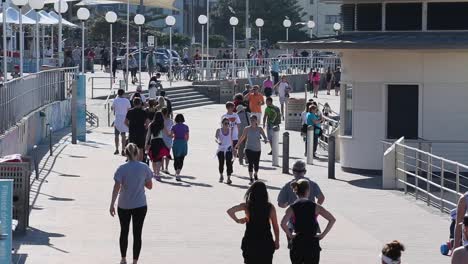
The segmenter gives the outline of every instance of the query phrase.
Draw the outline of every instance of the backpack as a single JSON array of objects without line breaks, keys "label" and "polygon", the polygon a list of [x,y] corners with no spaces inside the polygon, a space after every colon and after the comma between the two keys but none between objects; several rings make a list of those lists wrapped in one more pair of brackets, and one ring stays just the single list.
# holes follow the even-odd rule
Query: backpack
[{"label": "backpack", "polygon": [[275,120],[272,121],[272,124],[275,126],[279,126],[281,123],[282,115],[281,117],[281,112],[279,108],[280,107],[274,106],[273,107],[274,111],[276,112],[276,116]]}]

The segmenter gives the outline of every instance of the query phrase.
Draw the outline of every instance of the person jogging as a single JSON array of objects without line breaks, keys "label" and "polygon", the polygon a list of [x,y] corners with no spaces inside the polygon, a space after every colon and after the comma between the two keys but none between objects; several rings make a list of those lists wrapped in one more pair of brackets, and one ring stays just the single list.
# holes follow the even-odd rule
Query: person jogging
[{"label": "person jogging", "polygon": [[119,135],[121,138],[122,152],[122,156],[124,156],[124,150],[126,143],[126,133],[128,133],[128,128],[125,124],[126,115],[128,111],[131,107],[130,101],[126,98],[124,96],[125,91],[122,89],[118,89],[118,97],[114,99],[112,105],[112,109],[115,115],[114,126],[115,150],[114,155],[119,154]]},{"label": "person jogging", "polygon": [[[245,233],[241,244],[242,254],[244,259],[244,263],[249,264],[272,264],[274,252],[279,249],[279,229],[275,207],[269,202],[267,188],[263,182],[257,181],[248,189],[245,195],[245,202],[235,206],[227,210],[227,214],[237,223],[246,225]],[[235,215],[239,212],[245,212],[245,217],[240,218]],[[273,228],[275,238],[274,240],[270,229]]]},{"label": "person jogging", "polygon": [[174,157],[174,167],[176,179],[177,181],[181,181],[180,176],[181,171],[183,167],[185,157],[188,153],[188,149],[189,131],[189,127],[184,124],[185,120],[184,116],[181,114],[177,114],[175,118],[176,125],[172,126],[173,142],[172,149]]},{"label": "person jogging", "polygon": [[128,162],[120,166],[114,174],[114,184],[109,212],[112,217],[116,215],[115,208],[115,202],[119,197],[117,213],[119,218],[121,228],[119,241],[121,256],[120,264],[127,264],[126,260],[128,243],[128,238],[130,222],[133,221],[132,225],[133,231],[133,264],[137,264],[142,246],[142,231],[145,218],[147,211],[147,203],[145,193],[145,187],[150,190],[152,189],[152,173],[148,166],[138,160],[138,155],[139,149],[135,144],[131,143],[125,148],[125,153],[128,159]]},{"label": "person jogging", "polygon": [[[271,149],[273,149],[272,143],[274,131],[275,127],[276,129],[277,127],[279,132],[279,126],[281,123],[281,114],[280,110],[277,106],[273,105],[273,100],[270,96],[266,100],[266,104],[267,106],[265,110],[265,114],[263,118],[263,128],[265,129],[266,126],[268,141],[269,139]],[[271,150],[268,154],[268,155],[272,155],[272,151]]]},{"label": "person jogging", "polygon": [[261,154],[261,136],[267,144],[268,140],[263,129],[258,126],[257,116],[253,114],[250,118],[250,126],[245,128],[241,137],[236,145],[236,151],[242,143],[246,140],[245,149],[245,153],[247,157],[248,161],[248,168],[250,180],[250,184],[258,180],[258,175],[260,158]]},{"label": "person jogging", "polygon": [[[291,264],[319,264],[320,260],[320,252],[321,250],[319,241],[325,238],[330,231],[336,221],[335,217],[321,205],[317,204],[309,199],[310,193],[309,181],[302,179],[298,181],[291,183],[291,187],[297,196],[297,200],[288,208],[281,222],[281,227],[291,241],[290,254]],[[318,227],[317,216],[320,215],[328,221],[326,228],[322,232],[318,234]],[[294,224],[294,229],[292,232],[288,224],[291,220]]]},{"label": "person jogging", "polygon": [[231,179],[231,175],[233,172],[232,164],[233,162],[233,129],[230,128],[230,123],[228,118],[224,118],[222,121],[222,128],[216,130],[215,136],[215,140],[218,145],[218,148],[216,154],[219,162],[218,167],[220,176],[219,181],[221,183],[225,180],[223,175],[224,171],[224,164],[226,164],[227,182],[226,180],[227,185],[232,183]]}]

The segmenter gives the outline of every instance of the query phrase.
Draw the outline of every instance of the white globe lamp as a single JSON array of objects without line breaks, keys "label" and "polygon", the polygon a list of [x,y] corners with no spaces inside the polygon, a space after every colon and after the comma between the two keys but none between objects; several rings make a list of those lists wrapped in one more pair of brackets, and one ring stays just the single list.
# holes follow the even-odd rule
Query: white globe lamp
[{"label": "white globe lamp", "polygon": [[116,12],[110,11],[106,13],[105,18],[108,23],[115,23],[117,20],[117,14],[115,13]]}]

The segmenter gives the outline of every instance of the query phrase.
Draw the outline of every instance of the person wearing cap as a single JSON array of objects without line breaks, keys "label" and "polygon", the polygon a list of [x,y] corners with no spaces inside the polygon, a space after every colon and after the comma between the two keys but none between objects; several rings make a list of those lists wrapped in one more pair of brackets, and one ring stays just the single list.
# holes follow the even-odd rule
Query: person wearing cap
[{"label": "person wearing cap", "polygon": [[[243,131],[245,127],[249,126],[250,122],[248,114],[246,111],[246,107],[240,104],[241,105],[237,105],[236,110],[237,115],[238,115],[240,120],[239,127],[239,131]],[[246,143],[243,143],[239,145],[238,156],[239,160],[239,164],[242,165],[244,164],[244,158],[246,159],[244,152],[245,144]]]},{"label": "person wearing cap", "polygon": [[307,172],[306,168],[306,164],[303,160],[299,160],[294,163],[292,170],[294,177],[294,179],[285,184],[282,188],[278,196],[278,207],[285,208],[294,203],[298,199],[292,188],[290,183],[297,181],[301,179],[305,179],[309,181],[310,190],[309,197],[310,200],[317,203],[317,204],[322,205],[325,199],[325,197],[322,192],[318,184],[306,177],[305,176],[306,172]]},{"label": "person wearing cap", "polygon": [[468,263],[468,216],[464,215],[466,216],[463,216],[463,221],[460,225],[460,228],[462,228],[462,234],[464,238],[463,245],[459,247],[456,248],[453,252],[452,257],[451,264],[464,264]]},{"label": "person wearing cap", "polygon": [[[458,246],[462,245],[462,229],[461,231],[462,226],[461,223],[463,222],[464,218],[463,218],[468,212],[468,192],[466,192],[459,200],[457,206],[457,215],[455,229],[454,247],[458,247]],[[468,237],[464,238],[468,240]]]}]

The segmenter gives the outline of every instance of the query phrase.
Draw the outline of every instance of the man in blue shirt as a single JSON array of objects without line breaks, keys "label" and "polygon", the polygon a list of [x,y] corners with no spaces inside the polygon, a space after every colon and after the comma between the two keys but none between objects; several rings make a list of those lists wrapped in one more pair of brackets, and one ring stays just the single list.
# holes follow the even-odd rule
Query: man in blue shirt
[{"label": "man in blue shirt", "polygon": [[318,109],[316,105],[311,105],[310,107],[311,111],[308,113],[306,117],[308,126],[313,126],[314,128],[314,138],[313,153],[313,157],[317,159],[316,152],[318,144],[318,140],[320,136],[321,132],[321,119],[317,112],[318,112]]}]

